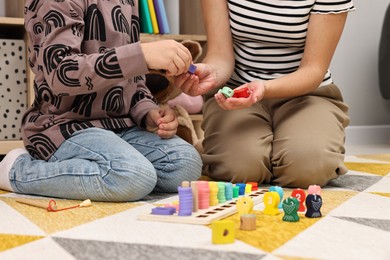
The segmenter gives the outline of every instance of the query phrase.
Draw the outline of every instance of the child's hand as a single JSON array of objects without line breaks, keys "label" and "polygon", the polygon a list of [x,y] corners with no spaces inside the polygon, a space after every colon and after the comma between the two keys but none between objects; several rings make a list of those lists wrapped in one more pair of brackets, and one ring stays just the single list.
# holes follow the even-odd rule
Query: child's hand
[{"label": "child's hand", "polygon": [[250,93],[249,97],[245,98],[234,98],[236,97],[227,98],[221,93],[215,93],[214,97],[218,105],[225,110],[230,110],[241,109],[249,107],[263,98],[265,93],[265,89],[264,82],[260,81],[252,81],[254,82],[247,83],[243,85],[238,87],[237,89],[248,88],[248,89]]},{"label": "child's hand", "polygon": [[158,41],[146,43],[142,43],[141,46],[144,55],[149,69],[160,70],[165,70],[168,77],[182,74],[187,72],[192,62],[192,56],[189,50],[185,46],[178,42],[174,40],[161,40],[163,41]]},{"label": "child's hand", "polygon": [[174,82],[175,86],[179,88],[188,95],[195,96],[201,95],[206,93],[211,90],[217,86],[216,74],[208,64],[201,63],[194,64],[197,68],[194,74],[185,73],[176,77]]},{"label": "child's hand", "polygon": [[162,138],[171,138],[176,134],[178,125],[178,121],[174,112],[171,108],[167,107],[163,107],[165,108],[154,109],[149,112],[146,117],[146,129],[150,132],[154,132]]}]

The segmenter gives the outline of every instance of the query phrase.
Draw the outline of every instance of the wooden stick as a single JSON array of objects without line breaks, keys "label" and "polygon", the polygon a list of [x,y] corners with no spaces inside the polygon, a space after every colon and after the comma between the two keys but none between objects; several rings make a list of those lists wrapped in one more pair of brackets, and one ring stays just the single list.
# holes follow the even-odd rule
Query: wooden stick
[{"label": "wooden stick", "polygon": [[192,189],[193,197],[193,212],[197,212],[199,208],[199,200],[198,195],[199,197],[198,190],[198,185],[197,181],[192,181],[190,185]]},{"label": "wooden stick", "polygon": [[[33,206],[40,208],[46,209],[46,211],[49,207],[49,203],[51,202],[41,200],[27,199],[19,198],[15,200],[17,201],[16,202],[28,205]],[[56,210],[58,206],[54,205],[53,204],[52,209]]]}]

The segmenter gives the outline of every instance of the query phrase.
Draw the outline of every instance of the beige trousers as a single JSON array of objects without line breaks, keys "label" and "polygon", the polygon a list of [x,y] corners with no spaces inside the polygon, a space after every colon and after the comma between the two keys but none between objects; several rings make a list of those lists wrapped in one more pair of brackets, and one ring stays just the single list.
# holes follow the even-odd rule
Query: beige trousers
[{"label": "beige trousers", "polygon": [[202,155],[204,166],[204,174],[215,180],[234,182],[255,182],[293,188],[294,187],[306,188],[310,185],[317,185],[324,186],[331,180],[347,172],[344,162],[344,155],[345,127],[349,124],[348,109],[337,86],[332,84],[320,88],[306,95],[290,99],[276,99],[262,100],[249,108],[241,110],[225,111],[218,106],[213,98],[208,99],[205,103],[203,110],[204,119],[202,125],[205,136],[203,143],[204,151]]}]

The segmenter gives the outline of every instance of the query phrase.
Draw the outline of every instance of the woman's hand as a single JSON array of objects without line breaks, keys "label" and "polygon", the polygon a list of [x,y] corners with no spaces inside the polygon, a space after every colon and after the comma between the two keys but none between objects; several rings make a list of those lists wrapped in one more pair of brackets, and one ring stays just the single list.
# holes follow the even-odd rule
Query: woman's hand
[{"label": "woman's hand", "polygon": [[154,132],[162,138],[171,138],[176,134],[178,125],[178,121],[174,112],[171,108],[167,107],[162,108],[150,110],[146,117],[145,123],[147,131]]},{"label": "woman's hand", "polygon": [[174,81],[174,85],[189,95],[194,96],[201,95],[206,93],[217,86],[217,81],[216,72],[212,69],[210,65],[203,63],[194,64],[197,68],[194,74],[185,73],[176,77]]},{"label": "woman's hand", "polygon": [[146,43],[142,43],[141,46],[147,65],[149,69],[160,70],[165,70],[168,76],[174,76],[182,74],[187,72],[192,62],[192,56],[189,50],[185,46],[178,42],[174,40],[161,40],[163,41],[158,41]]},{"label": "woman's hand", "polygon": [[255,103],[259,101],[264,97],[265,93],[265,85],[263,81],[252,81],[252,82],[242,85],[235,89],[249,88],[248,89],[249,93],[250,93],[249,97],[245,98],[227,98],[221,93],[216,93],[214,97],[217,103],[222,109],[227,110],[233,110],[247,108],[251,106]]}]

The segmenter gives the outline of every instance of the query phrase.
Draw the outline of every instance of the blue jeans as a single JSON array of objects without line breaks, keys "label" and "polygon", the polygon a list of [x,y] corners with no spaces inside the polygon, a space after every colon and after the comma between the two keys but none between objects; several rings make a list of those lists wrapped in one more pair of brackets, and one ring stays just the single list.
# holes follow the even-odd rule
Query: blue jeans
[{"label": "blue jeans", "polygon": [[89,199],[96,201],[110,201],[114,202],[139,200],[153,191],[160,192],[176,192],[182,181],[190,181],[197,180],[201,174],[202,164],[200,156],[193,146],[176,136],[170,139],[161,139],[158,135],[148,132],[137,127],[133,127],[117,133],[99,128],[91,128],[74,133],[72,137],[64,142],[48,161],[34,159],[28,154],[23,154],[17,158],[10,171],[10,182],[14,191],[20,193],[80,200]]}]

